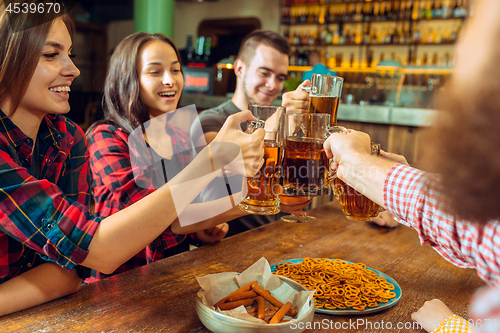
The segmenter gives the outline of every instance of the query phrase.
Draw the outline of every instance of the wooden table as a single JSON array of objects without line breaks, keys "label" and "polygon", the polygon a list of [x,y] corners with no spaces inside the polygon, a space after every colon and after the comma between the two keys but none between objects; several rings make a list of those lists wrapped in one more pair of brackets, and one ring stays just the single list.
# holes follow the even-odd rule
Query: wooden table
[{"label": "wooden table", "polygon": [[393,332],[425,332],[420,329],[396,329],[398,324],[408,327],[413,324],[410,315],[428,300],[440,297],[457,315],[466,316],[469,299],[476,289],[484,284],[476,275],[475,270],[458,268],[444,260],[429,246],[421,246],[415,231],[404,226],[391,229],[376,226],[370,223],[352,222],[343,217],[337,202],[332,202],[307,212],[317,218],[316,222],[308,224],[291,224],[280,221],[228,238],[216,244],[209,245],[171,257],[151,265],[133,270],[84,287],[76,294],[24,311],[0,318],[1,332],[140,332],[208,332],[197,317],[195,310],[195,295],[199,288],[195,276],[230,271],[241,272],[263,256],[272,264],[279,261],[296,258],[313,257],[338,258],[353,262],[361,262],[394,278],[402,288],[402,298],[397,305],[384,311],[364,316],[335,316],[316,313],[314,319],[317,327],[306,332],[329,332],[320,326],[326,319],[327,324],[356,322],[360,319],[371,322],[372,330],[368,325],[336,330],[340,332],[382,332],[376,325],[391,323]]}]

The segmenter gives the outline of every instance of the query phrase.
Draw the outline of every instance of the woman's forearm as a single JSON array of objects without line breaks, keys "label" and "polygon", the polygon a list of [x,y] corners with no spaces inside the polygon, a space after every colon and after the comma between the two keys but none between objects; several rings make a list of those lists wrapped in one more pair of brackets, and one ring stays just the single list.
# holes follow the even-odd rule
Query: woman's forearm
[{"label": "woman's forearm", "polygon": [[[176,221],[171,225],[171,231],[177,234],[184,234],[193,233],[198,231],[207,229],[243,216],[248,215],[236,206],[232,206],[240,196],[240,192],[233,195],[233,201],[228,197],[207,202],[191,204],[190,206],[186,208]],[[214,215],[199,221],[199,219],[207,216],[207,212]]]},{"label": "woman's forearm", "polygon": [[0,285],[0,316],[33,307],[70,294],[77,292],[81,285],[81,280],[77,275],[75,270],[68,271],[60,267],[55,263],[47,262],[1,284]]},{"label": "woman's forearm", "polygon": [[[212,171],[209,154],[205,147],[191,163],[167,184],[134,204],[102,220],[89,246],[89,252],[86,259],[82,262],[83,266],[89,267],[107,274],[111,273],[120,265],[140,251],[150,243],[175,221],[178,223],[177,218],[191,203],[202,190],[219,174],[220,170]],[[208,223],[189,226],[188,230],[198,231],[221,223]],[[185,230],[177,224],[173,227],[181,233]]]}]

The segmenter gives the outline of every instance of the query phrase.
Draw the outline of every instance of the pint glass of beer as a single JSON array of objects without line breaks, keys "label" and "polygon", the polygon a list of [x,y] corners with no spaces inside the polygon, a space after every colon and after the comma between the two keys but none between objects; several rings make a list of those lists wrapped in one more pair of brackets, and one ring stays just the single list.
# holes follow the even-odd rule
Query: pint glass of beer
[{"label": "pint glass of beer", "polygon": [[[322,113],[289,113],[285,115],[284,138],[283,179],[283,195],[290,196],[303,196],[310,197],[330,194],[330,184],[332,177],[329,166],[329,160],[326,155],[323,145],[324,141],[334,132],[346,132],[345,128],[334,126],[330,127],[330,114]],[[311,216],[304,216],[292,214],[281,218],[285,221],[297,223],[310,222],[316,219]]]},{"label": "pint glass of beer", "polygon": [[285,115],[285,136],[283,170],[284,174],[283,183],[283,194],[291,196],[312,196],[325,195],[330,193],[329,179],[329,162],[322,144],[328,136],[327,130],[330,122],[330,115],[326,114],[294,113]]},{"label": "pint glass of beer", "polygon": [[[344,215],[349,219],[355,221],[371,221],[383,210],[380,206],[348,185],[338,178],[333,179],[333,188],[335,196],[339,201]],[[371,143],[371,151],[372,155],[380,155],[380,144],[375,143]]]},{"label": "pint glass of beer", "polygon": [[326,113],[330,115],[330,126],[335,126],[337,123],[337,115],[343,82],[343,78],[339,77],[319,74],[313,74],[310,87],[304,87],[303,89],[309,92],[309,100],[308,113]]},{"label": "pint glass of beer", "polygon": [[248,132],[252,132],[257,126],[265,128],[264,147],[264,163],[258,173],[253,177],[247,177],[247,183],[248,191],[246,197],[239,204],[239,208],[247,213],[263,215],[269,215],[279,213],[279,188],[280,170],[282,158],[283,144],[283,129],[284,117],[286,109],[280,106],[249,105],[249,109],[252,113],[259,121],[248,124]]}]

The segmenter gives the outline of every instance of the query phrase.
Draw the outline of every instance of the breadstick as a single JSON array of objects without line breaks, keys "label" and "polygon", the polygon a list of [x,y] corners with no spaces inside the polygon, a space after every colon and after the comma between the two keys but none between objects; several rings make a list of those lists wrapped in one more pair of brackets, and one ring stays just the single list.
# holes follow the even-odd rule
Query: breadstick
[{"label": "breadstick", "polygon": [[257,303],[257,313],[258,313],[257,317],[260,319],[264,319],[265,315],[265,299],[261,296],[257,296],[255,299]]},{"label": "breadstick", "polygon": [[239,300],[243,299],[252,298],[258,296],[256,292],[251,290],[249,291],[243,291],[228,298],[227,301],[228,302],[236,301]]},{"label": "breadstick", "polygon": [[[273,305],[281,308],[284,304],[282,303],[273,296],[270,293],[270,292],[264,289],[256,282],[251,285],[252,289],[266,300]],[[297,314],[297,310],[293,309],[289,309],[288,315],[293,317]]]},{"label": "breadstick", "polygon": [[[275,312],[280,308],[273,306],[266,306],[265,309],[266,313],[271,312]],[[257,307],[250,307],[245,309],[248,311],[246,312],[251,313],[256,313],[257,311]]]},{"label": "breadstick", "polygon": [[246,291],[250,291],[252,285],[257,283],[257,281],[253,281],[241,287],[220,300],[216,303],[215,303],[214,307],[219,307],[220,309],[220,305],[226,302],[231,297],[241,292]]},{"label": "breadstick", "polygon": [[271,319],[269,323],[272,324],[279,323],[284,317],[286,313],[290,310],[292,305],[291,302],[287,302],[281,307]]},{"label": "breadstick", "polygon": [[219,308],[221,310],[230,310],[238,307],[242,305],[244,306],[248,306],[253,304],[254,303],[254,299],[249,298],[251,299],[236,300],[238,301],[231,302],[227,302],[220,305]]}]

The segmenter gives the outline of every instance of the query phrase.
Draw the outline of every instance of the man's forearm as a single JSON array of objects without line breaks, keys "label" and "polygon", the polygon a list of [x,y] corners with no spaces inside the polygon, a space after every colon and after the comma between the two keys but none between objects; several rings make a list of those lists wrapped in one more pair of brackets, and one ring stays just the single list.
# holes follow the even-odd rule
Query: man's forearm
[{"label": "man's forearm", "polygon": [[366,154],[361,154],[353,153],[343,158],[337,170],[337,176],[349,185],[381,206],[384,207],[384,185],[388,172],[397,163],[383,158]]}]

